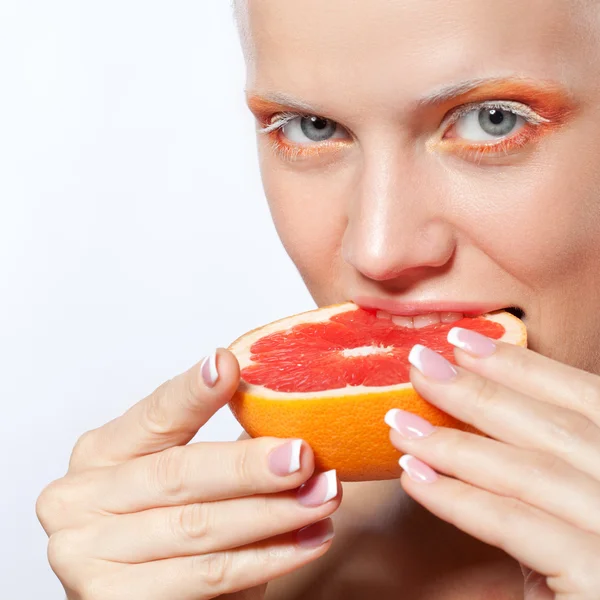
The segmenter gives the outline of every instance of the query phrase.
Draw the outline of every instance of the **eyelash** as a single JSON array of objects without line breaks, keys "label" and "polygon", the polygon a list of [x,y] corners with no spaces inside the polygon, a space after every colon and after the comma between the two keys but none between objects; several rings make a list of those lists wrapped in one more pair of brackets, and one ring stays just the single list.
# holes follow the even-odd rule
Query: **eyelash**
[{"label": "eyelash", "polygon": [[[443,132],[433,143],[439,145],[445,151],[456,151],[465,158],[478,161],[491,154],[504,155],[524,147],[541,135],[550,121],[540,115],[524,104],[512,101],[487,101],[466,104],[455,109],[443,120],[440,128]],[[512,112],[525,120],[525,125],[519,131],[496,142],[450,141],[445,137],[459,119],[474,110],[496,109]],[[271,149],[280,157],[291,162],[304,158],[314,157],[347,145],[349,140],[336,139],[319,143],[301,145],[283,141],[281,131],[288,123],[297,118],[305,118],[313,115],[296,112],[286,111],[271,116],[265,125],[259,128],[258,132],[269,137]]]},{"label": "eyelash", "polygon": [[258,132],[269,137],[271,148],[279,157],[292,162],[304,158],[319,156],[334,149],[338,149],[343,145],[348,145],[348,140],[338,139],[317,143],[301,145],[284,141],[281,135],[281,131],[288,123],[297,118],[304,118],[314,116],[309,114],[286,111],[271,116],[268,120],[267,124],[259,128]]}]

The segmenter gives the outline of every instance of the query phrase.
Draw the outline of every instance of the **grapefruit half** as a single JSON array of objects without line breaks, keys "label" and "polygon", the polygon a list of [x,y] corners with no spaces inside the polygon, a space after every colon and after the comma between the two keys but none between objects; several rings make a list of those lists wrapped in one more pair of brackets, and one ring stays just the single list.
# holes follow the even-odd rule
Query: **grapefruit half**
[{"label": "grapefruit half", "polygon": [[410,385],[408,355],[416,343],[429,346],[454,363],[453,347],[445,340],[449,330],[456,326],[475,330],[494,339],[526,346],[526,329],[521,320],[507,312],[501,311],[448,324],[440,323],[416,330],[396,325],[391,320],[379,318],[375,311],[365,310],[352,303],[344,303],[288,317],[247,333],[229,346],[241,365],[241,384],[229,405],[234,415],[251,437],[266,436],[303,439],[313,448],[318,470],[336,469],[342,481],[382,480],[399,477],[401,470],[398,463],[400,453],[392,447],[384,417],[390,408],[400,408],[420,415],[435,425],[476,431],[422,399]]}]

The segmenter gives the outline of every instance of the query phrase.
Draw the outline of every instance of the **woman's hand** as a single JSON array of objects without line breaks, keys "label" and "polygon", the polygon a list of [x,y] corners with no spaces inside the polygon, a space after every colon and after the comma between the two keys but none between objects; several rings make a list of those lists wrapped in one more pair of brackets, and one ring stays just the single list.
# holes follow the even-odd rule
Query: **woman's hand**
[{"label": "woman's hand", "polygon": [[419,394],[444,411],[473,426],[493,439],[451,429],[435,428],[418,416],[394,409],[386,417],[393,445],[405,453],[400,462],[405,470],[401,481],[407,493],[434,514],[480,540],[502,549],[522,564],[525,580],[525,597],[529,600],[595,600],[600,598],[600,377],[556,362],[525,349],[492,341],[477,333],[456,328],[450,332],[449,341],[459,348],[455,352],[459,368],[455,368],[437,353],[418,345],[411,353],[411,379]]},{"label": "woman's hand", "polygon": [[137,598],[148,600],[200,600],[231,594],[230,598],[261,598],[264,594],[264,583],[316,559],[327,551],[332,533],[330,516],[340,504],[341,489],[334,472],[313,476],[314,461],[311,449],[302,441],[264,438],[226,443],[188,443],[204,423],[231,398],[239,382],[239,367],[231,352],[222,351],[165,384],[118,419],[83,435],[74,449],[67,475],[43,490],[37,505],[37,514],[49,537],[49,560],[71,600],[115,600]]}]

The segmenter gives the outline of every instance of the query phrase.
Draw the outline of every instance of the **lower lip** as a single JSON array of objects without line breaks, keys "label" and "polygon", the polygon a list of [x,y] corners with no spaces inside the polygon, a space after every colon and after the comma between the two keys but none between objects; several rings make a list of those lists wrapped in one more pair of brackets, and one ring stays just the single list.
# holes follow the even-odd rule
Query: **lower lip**
[{"label": "lower lip", "polygon": [[467,317],[476,317],[486,313],[505,308],[501,307],[453,304],[418,304],[420,305],[408,304],[399,306],[392,302],[381,301],[371,302],[367,299],[358,298],[353,301],[363,309],[379,311],[395,316],[410,317],[415,317],[432,314],[456,313],[460,313]]}]

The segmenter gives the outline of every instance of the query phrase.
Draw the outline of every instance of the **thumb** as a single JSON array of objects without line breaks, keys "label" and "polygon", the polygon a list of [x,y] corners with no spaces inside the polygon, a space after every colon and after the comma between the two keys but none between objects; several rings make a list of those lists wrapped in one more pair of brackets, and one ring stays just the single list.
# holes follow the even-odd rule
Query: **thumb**
[{"label": "thumb", "polygon": [[231,352],[221,349],[188,370],[163,384],[147,397],[130,408],[126,413],[103,426],[82,436],[74,449],[70,464],[70,470],[114,465],[144,455],[160,451],[173,446],[187,444],[210,418],[231,399],[239,383],[239,366],[236,358]]}]

